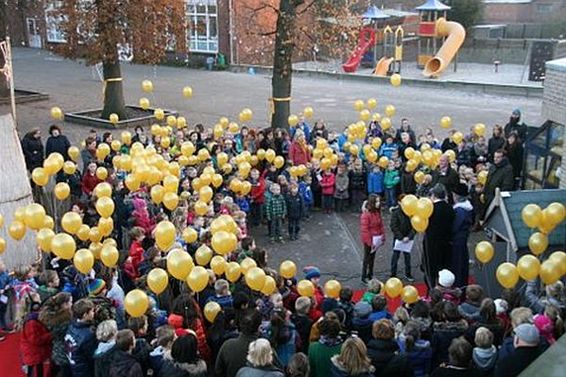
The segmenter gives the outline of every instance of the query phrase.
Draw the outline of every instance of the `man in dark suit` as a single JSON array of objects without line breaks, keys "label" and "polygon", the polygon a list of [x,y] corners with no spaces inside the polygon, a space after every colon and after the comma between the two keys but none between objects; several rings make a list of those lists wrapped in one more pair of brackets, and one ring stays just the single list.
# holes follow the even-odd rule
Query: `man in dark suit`
[{"label": "man in dark suit", "polygon": [[450,268],[450,260],[452,245],[452,233],[451,231],[455,216],[454,208],[446,202],[447,194],[445,186],[438,182],[431,190],[431,198],[434,204],[434,209],[429,221],[429,225],[425,232],[425,236],[423,242],[423,252],[422,265],[425,276],[425,281],[429,289],[435,286],[438,273],[441,269]]}]

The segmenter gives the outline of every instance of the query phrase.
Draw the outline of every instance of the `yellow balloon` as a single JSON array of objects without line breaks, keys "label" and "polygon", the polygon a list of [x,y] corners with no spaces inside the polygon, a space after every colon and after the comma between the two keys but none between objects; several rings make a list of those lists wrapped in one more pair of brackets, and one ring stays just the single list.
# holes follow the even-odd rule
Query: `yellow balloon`
[{"label": "yellow balloon", "polygon": [[555,251],[550,255],[549,260],[551,260],[559,266],[561,275],[562,276],[566,274],[566,253],[562,251]]},{"label": "yellow balloon", "polygon": [[62,111],[60,107],[52,107],[50,111],[51,116],[53,119],[58,120],[60,121],[64,119],[63,111]]},{"label": "yellow balloon", "polygon": [[534,204],[528,204],[522,209],[521,214],[523,222],[530,228],[537,228],[540,223],[542,216],[542,210],[538,205]]},{"label": "yellow balloon", "polygon": [[94,226],[90,228],[89,233],[89,240],[93,243],[97,243],[101,241],[103,236],[100,230],[97,226]]},{"label": "yellow balloon", "polygon": [[187,278],[187,283],[190,288],[193,292],[200,292],[205,289],[208,284],[209,280],[209,275],[207,271],[203,266],[197,266],[192,269]]},{"label": "yellow balloon", "polygon": [[363,121],[368,121],[370,119],[371,115],[370,111],[366,109],[363,109],[359,114],[359,119]]},{"label": "yellow balloon", "polygon": [[189,86],[184,86],[182,92],[184,97],[187,98],[191,98],[193,95],[193,89]]},{"label": "yellow balloon", "polygon": [[48,185],[47,184],[49,180],[49,176],[45,169],[41,167],[36,167],[32,172],[32,179],[35,184],[42,187],[46,185]]},{"label": "yellow balloon", "polygon": [[487,180],[488,172],[489,171],[483,170],[479,172],[477,177],[478,181],[481,185],[485,185]]},{"label": "yellow balloon", "polygon": [[397,278],[393,277],[388,279],[386,283],[384,288],[387,295],[392,298],[395,298],[401,295],[403,290],[403,284],[401,280]]},{"label": "yellow balloon", "polygon": [[177,194],[172,192],[166,192],[163,196],[163,203],[166,208],[171,211],[177,208],[179,202],[179,198]]},{"label": "yellow balloon", "polygon": [[209,263],[213,255],[213,252],[207,245],[203,244],[196,250],[195,255],[195,259],[198,265],[205,266]]},{"label": "yellow balloon", "polygon": [[0,237],[0,256],[6,249],[6,244],[7,246],[5,239]]},{"label": "yellow balloon", "polygon": [[374,98],[369,98],[367,101],[367,105],[368,109],[372,110],[373,109],[377,107],[377,100]]},{"label": "yellow balloon", "polygon": [[87,249],[79,249],[73,257],[73,263],[77,270],[82,273],[86,274],[90,272],[94,264],[94,257],[91,251]]},{"label": "yellow balloon", "polygon": [[113,220],[110,216],[109,218],[100,218],[97,225],[102,236],[105,237],[110,236],[114,228],[114,224]]},{"label": "yellow balloon", "polygon": [[89,240],[90,236],[90,228],[88,225],[84,224],[80,226],[78,232],[77,230],[76,235],[81,241],[85,241]]},{"label": "yellow balloon", "polygon": [[330,280],[325,283],[324,288],[324,292],[327,297],[334,298],[338,298],[340,294],[341,289],[341,285],[338,281],[334,280]]},{"label": "yellow balloon", "polygon": [[499,265],[496,272],[496,277],[499,283],[505,288],[509,289],[514,287],[517,283],[519,279],[519,273],[516,267],[512,263],[506,262]]},{"label": "yellow balloon", "polygon": [[24,222],[26,226],[34,230],[37,230],[43,227],[44,221],[46,214],[44,207],[41,204],[33,203],[28,205],[25,209],[24,215]]},{"label": "yellow balloon", "polygon": [[168,253],[167,258],[167,269],[169,273],[174,277],[179,280],[185,280],[193,268],[194,264],[190,254],[182,250],[178,249],[174,249]]},{"label": "yellow balloon", "polygon": [[314,114],[314,109],[312,107],[308,106],[304,108],[303,113],[304,117],[308,119],[312,118]]},{"label": "yellow balloon", "polygon": [[274,278],[270,276],[266,276],[265,279],[264,284],[260,291],[265,295],[269,296],[275,292],[277,287],[276,288],[276,283]]},{"label": "yellow balloon", "polygon": [[254,259],[247,257],[240,262],[240,266],[243,274],[245,274],[252,268],[257,267],[257,265]]},{"label": "yellow balloon", "polygon": [[100,254],[100,258],[104,265],[108,267],[114,267],[118,263],[119,257],[119,252],[116,247],[116,246],[109,244],[105,244],[102,248]]},{"label": "yellow balloon", "polygon": [[206,215],[208,211],[208,205],[204,202],[200,200],[199,200],[194,204],[195,213],[197,213],[197,215],[202,216]]},{"label": "yellow balloon", "polygon": [[63,215],[61,221],[61,225],[64,231],[68,233],[73,235],[77,233],[83,224],[82,218],[78,213],[74,212],[68,212]]},{"label": "yellow balloon", "polygon": [[394,116],[396,111],[395,107],[392,105],[387,105],[385,109],[385,112],[386,116],[390,118]]},{"label": "yellow balloon", "polygon": [[456,132],[452,135],[452,140],[455,142],[453,143],[460,144],[463,140],[464,136],[460,131]]},{"label": "yellow balloon", "polygon": [[60,182],[55,185],[54,189],[54,193],[55,197],[59,200],[64,200],[68,198],[70,194],[70,189],[69,185],[65,182]]},{"label": "yellow balloon", "polygon": [[393,74],[390,78],[390,82],[392,86],[397,87],[401,85],[401,75],[399,74]]},{"label": "yellow balloon", "polygon": [[537,232],[532,234],[529,238],[528,243],[529,248],[534,255],[539,255],[543,253],[547,248],[549,243],[547,235],[540,232]]},{"label": "yellow balloon", "polygon": [[408,216],[412,216],[416,214],[418,202],[418,198],[414,195],[410,194],[411,195],[407,195],[402,199],[401,203],[401,207],[404,213]]},{"label": "yellow balloon", "polygon": [[478,260],[482,263],[487,263],[491,261],[494,255],[494,250],[493,246],[490,242],[486,241],[481,241],[476,245],[475,250],[475,255]]},{"label": "yellow balloon", "polygon": [[168,285],[168,275],[166,271],[160,268],[154,268],[148,273],[147,278],[147,285],[151,291],[158,295],[165,291]]},{"label": "yellow balloon", "polygon": [[474,127],[473,130],[476,135],[481,137],[485,135],[486,126],[485,125],[481,123],[477,123]]},{"label": "yellow balloon", "polygon": [[188,244],[190,244],[196,242],[198,238],[198,234],[196,230],[192,227],[188,227],[183,230],[182,235],[183,240]]},{"label": "yellow balloon", "polygon": [[390,117],[385,117],[383,118],[382,118],[380,123],[381,127],[384,131],[386,131],[391,128],[391,121]]},{"label": "yellow balloon", "polygon": [[48,228],[43,228],[38,231],[38,232],[36,236],[36,243],[39,248],[43,251],[46,252],[50,252],[51,250],[51,242],[53,238],[55,235],[54,231]]},{"label": "yellow balloon", "polygon": [[237,245],[237,239],[235,235],[231,233],[224,231],[219,231],[212,236],[211,244],[213,249],[218,253],[222,255],[226,255],[232,252],[236,249]]},{"label": "yellow balloon", "polygon": [[71,161],[66,161],[63,166],[63,170],[65,174],[70,175],[71,175],[75,174],[76,170],[76,164]]},{"label": "yellow balloon", "polygon": [[110,123],[115,125],[116,124],[119,122],[119,118],[118,114],[114,113],[111,113],[109,116],[109,121]]},{"label": "yellow balloon", "polygon": [[452,121],[450,117],[448,116],[443,116],[440,121],[440,124],[442,128],[447,129],[451,127],[452,123]]},{"label": "yellow balloon", "polygon": [[72,259],[75,253],[76,248],[76,244],[72,236],[65,233],[57,233],[52,239],[50,248],[53,253],[59,258],[68,260]]},{"label": "yellow balloon", "polygon": [[213,324],[217,316],[221,311],[222,309],[220,305],[216,302],[214,301],[210,301],[204,305],[203,313],[207,321]]},{"label": "yellow balloon", "polygon": [[225,258],[219,255],[217,255],[211,258],[210,261],[210,267],[217,276],[221,275],[225,273],[228,266],[228,264]]},{"label": "yellow balloon", "polygon": [[539,274],[541,264],[537,257],[532,255],[528,254],[523,256],[518,260],[517,265],[517,269],[520,277],[526,281],[530,281],[536,279]]},{"label": "yellow balloon", "polygon": [[360,111],[364,109],[365,104],[363,100],[356,100],[353,105],[355,110],[359,112]]},{"label": "yellow balloon", "polygon": [[80,155],[80,151],[78,147],[74,146],[70,146],[72,147],[69,147],[67,153],[72,160],[76,162],[78,159]]},{"label": "yellow balloon", "polygon": [[424,219],[428,219],[432,215],[434,208],[432,200],[428,198],[424,197],[418,199],[417,203],[416,214],[417,215]]},{"label": "yellow balloon", "polygon": [[549,205],[548,205],[546,209],[547,213],[547,217],[552,225],[557,225],[559,224],[565,219],[566,215],[566,209],[563,203],[554,202]]},{"label": "yellow balloon", "polygon": [[172,247],[175,241],[176,234],[176,230],[174,224],[169,221],[163,220],[155,226],[154,235],[156,243],[160,250],[166,251]]},{"label": "yellow balloon", "polygon": [[283,157],[282,156],[278,156],[274,159],[274,163],[275,167],[279,169],[283,167],[285,163],[285,161]]},{"label": "yellow balloon", "polygon": [[422,184],[424,182],[425,178],[425,174],[421,171],[416,171],[414,175],[414,179],[417,184]]},{"label": "yellow balloon", "polygon": [[135,318],[139,317],[145,314],[149,306],[149,300],[147,294],[143,291],[139,289],[135,289],[127,293],[124,300],[124,306],[126,311],[130,316]]},{"label": "yellow balloon", "polygon": [[410,285],[403,287],[402,294],[401,292],[401,297],[402,301],[408,304],[412,304],[418,301],[419,299],[419,295],[418,291],[414,286]]},{"label": "yellow balloon", "polygon": [[144,97],[143,97],[139,99],[139,105],[143,110],[147,110],[150,106],[150,102],[148,98]]},{"label": "yellow balloon", "polygon": [[142,90],[147,93],[149,93],[153,91],[153,85],[152,81],[145,79],[147,80],[143,80],[141,84]]},{"label": "yellow balloon", "polygon": [[299,295],[307,297],[313,297],[314,296],[315,288],[313,283],[309,280],[300,280],[297,285],[297,290],[299,294]]},{"label": "yellow balloon", "polygon": [[102,197],[97,200],[97,201],[95,205],[97,211],[100,216],[106,218],[110,217],[113,214],[115,207],[114,201],[109,197]]},{"label": "yellow balloon", "polygon": [[542,282],[547,285],[556,283],[560,279],[561,275],[561,268],[554,260],[548,259],[541,264],[539,274]]},{"label": "yellow balloon", "polygon": [[241,274],[241,266],[236,262],[231,262],[226,265],[225,275],[228,280],[233,283],[237,281],[240,278]]},{"label": "yellow balloon", "polygon": [[223,178],[222,175],[218,174],[214,174],[212,177],[212,181],[211,182],[214,187],[217,188],[221,186],[223,182]]},{"label": "yellow balloon", "polygon": [[211,201],[213,194],[214,194],[212,189],[208,186],[204,186],[199,189],[199,200],[201,200],[205,202],[205,203],[209,203]]},{"label": "yellow balloon", "polygon": [[153,202],[157,204],[161,204],[162,201],[165,193],[163,186],[159,185],[155,185],[151,188],[150,193],[150,195]]}]

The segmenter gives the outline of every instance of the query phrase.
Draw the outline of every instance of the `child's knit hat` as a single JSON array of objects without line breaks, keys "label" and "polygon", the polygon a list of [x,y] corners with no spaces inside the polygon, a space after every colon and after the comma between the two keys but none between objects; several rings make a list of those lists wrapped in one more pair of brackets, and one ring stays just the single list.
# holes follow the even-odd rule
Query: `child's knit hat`
[{"label": "child's knit hat", "polygon": [[447,269],[444,269],[438,272],[438,279],[439,285],[440,285],[445,288],[451,288],[455,281],[455,276],[451,271]]},{"label": "child's knit hat", "polygon": [[303,270],[303,271],[305,275],[305,279],[310,280],[313,278],[320,278],[321,274],[319,269],[317,267],[313,266],[306,266]]},{"label": "child's knit hat", "polygon": [[89,283],[88,288],[88,292],[90,296],[95,296],[97,295],[105,288],[106,284],[103,279],[94,279]]}]

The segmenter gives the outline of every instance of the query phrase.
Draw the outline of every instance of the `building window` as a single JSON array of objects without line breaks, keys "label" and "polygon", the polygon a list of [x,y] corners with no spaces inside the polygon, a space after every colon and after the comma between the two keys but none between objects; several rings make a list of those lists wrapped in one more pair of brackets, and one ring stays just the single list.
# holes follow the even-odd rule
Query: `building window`
[{"label": "building window", "polygon": [[62,1],[49,1],[45,11],[46,23],[47,41],[54,43],[66,43],[66,39],[63,31],[61,27],[61,24],[65,17],[59,13],[59,10],[62,5]]},{"label": "building window", "polygon": [[540,13],[550,13],[552,10],[552,4],[537,4],[537,11]]},{"label": "building window", "polygon": [[214,53],[218,53],[218,45],[217,0],[186,0],[186,15],[189,25],[187,32],[188,44],[190,51],[199,52]]}]

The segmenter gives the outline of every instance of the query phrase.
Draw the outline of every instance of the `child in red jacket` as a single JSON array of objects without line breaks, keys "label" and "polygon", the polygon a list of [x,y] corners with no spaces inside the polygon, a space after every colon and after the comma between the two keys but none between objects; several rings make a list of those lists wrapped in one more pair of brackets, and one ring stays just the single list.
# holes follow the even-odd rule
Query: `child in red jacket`
[{"label": "child in red jacket", "polygon": [[316,178],[319,180],[322,191],[322,206],[324,211],[328,214],[332,213],[333,206],[334,202],[333,198],[335,190],[335,175],[330,169],[326,169],[321,177],[319,174]]},{"label": "child in red jacket", "polygon": [[34,377],[42,377],[50,375],[49,366],[52,350],[52,337],[50,331],[38,320],[40,305],[40,296],[36,293],[28,293],[26,300],[29,312],[26,317],[21,335],[20,344],[20,350],[23,364],[27,369],[27,376]]},{"label": "child in red jacket", "polygon": [[260,177],[260,173],[257,169],[253,169],[250,174],[252,187],[250,194],[250,226],[255,227],[259,226],[261,223],[263,210],[263,206],[265,201],[265,190],[266,186],[264,177],[267,172],[267,170]]},{"label": "child in red jacket", "polygon": [[133,241],[132,242],[129,249],[129,256],[127,260],[125,265],[125,269],[128,274],[130,278],[135,279],[139,277],[139,271],[138,269],[140,264],[144,259],[144,250],[142,246],[142,243],[145,237],[144,230],[140,227],[134,227],[130,232],[130,236]]}]

